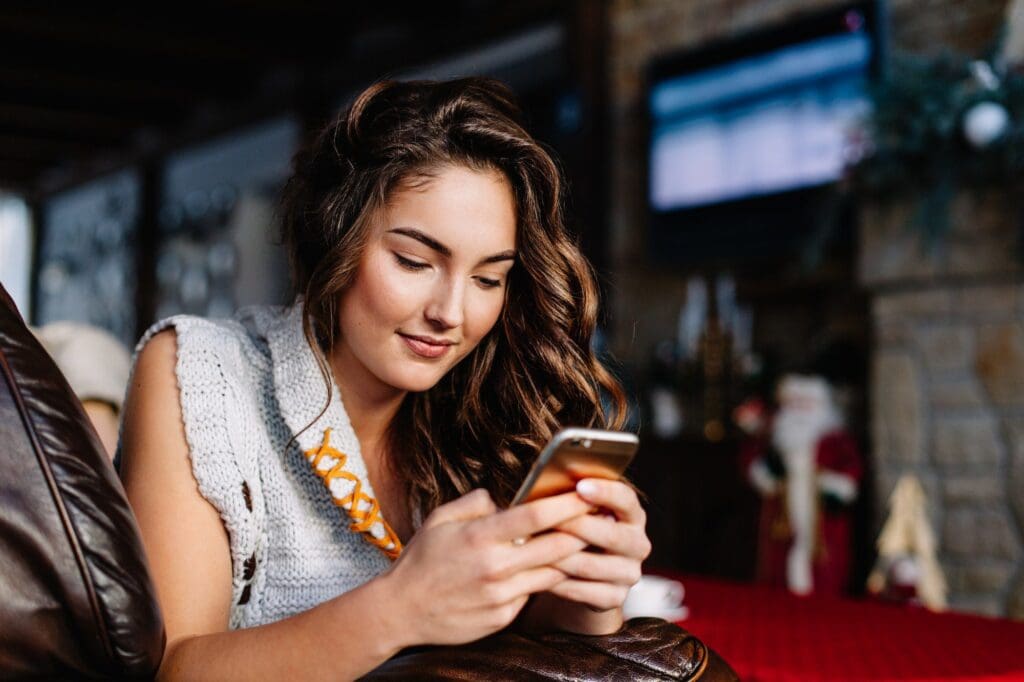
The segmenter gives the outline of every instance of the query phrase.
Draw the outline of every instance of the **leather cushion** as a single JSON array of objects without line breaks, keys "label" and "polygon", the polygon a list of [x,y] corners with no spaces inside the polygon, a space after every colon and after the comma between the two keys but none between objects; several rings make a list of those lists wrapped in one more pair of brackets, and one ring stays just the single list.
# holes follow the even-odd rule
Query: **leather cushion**
[{"label": "leather cushion", "polygon": [[421,680],[585,680],[678,681],[727,682],[737,679],[731,668],[697,638],[675,625],[656,618],[633,618],[619,632],[605,636],[584,636],[565,633],[528,634],[505,631],[469,644],[453,647],[423,647],[404,651],[364,678],[370,680],[414,679]]},{"label": "leather cushion", "polygon": [[0,289],[0,530],[0,676],[78,677],[85,676],[148,677],[157,670],[164,647],[163,623],[145,561],[140,536],[119,481],[85,413],[56,366],[24,324],[6,290]]}]

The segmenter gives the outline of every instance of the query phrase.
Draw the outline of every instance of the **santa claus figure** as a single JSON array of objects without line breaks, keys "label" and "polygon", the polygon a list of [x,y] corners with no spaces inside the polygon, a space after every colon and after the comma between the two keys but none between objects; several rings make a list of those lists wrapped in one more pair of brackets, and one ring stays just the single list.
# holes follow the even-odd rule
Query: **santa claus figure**
[{"label": "santa claus figure", "polygon": [[849,507],[856,499],[863,471],[862,459],[853,440],[845,430],[827,382],[819,377],[788,375],[780,382],[777,395],[779,407],[769,428],[750,434],[743,455],[748,478],[763,497],[758,552],[758,579],[762,582],[785,586],[797,594],[842,594],[847,588],[851,563],[852,520]]}]

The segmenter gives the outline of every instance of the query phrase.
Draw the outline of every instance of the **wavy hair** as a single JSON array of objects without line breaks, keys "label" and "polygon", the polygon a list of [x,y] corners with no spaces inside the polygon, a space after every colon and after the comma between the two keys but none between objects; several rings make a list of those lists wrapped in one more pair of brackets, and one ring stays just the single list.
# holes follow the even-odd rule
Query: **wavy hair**
[{"label": "wavy hair", "polygon": [[524,128],[522,114],[511,91],[497,80],[471,77],[447,81],[377,82],[361,93],[347,111],[324,128],[294,159],[293,173],[285,187],[282,202],[282,237],[289,254],[295,292],[303,297],[304,331],[330,387],[330,368],[325,356],[341,333],[336,320],[337,301],[356,276],[375,213],[401,184],[418,180],[449,164],[499,172],[509,181],[516,211],[516,259],[508,280],[505,303],[498,322],[473,351],[428,391],[408,394],[389,429],[387,464],[406,488],[411,507],[421,515],[475,487],[486,487],[499,504],[507,504],[540,449],[562,425],[620,428],[625,420],[626,404],[621,386],[596,358],[590,345],[597,321],[598,299],[594,273],[563,221],[563,181],[556,161]]}]

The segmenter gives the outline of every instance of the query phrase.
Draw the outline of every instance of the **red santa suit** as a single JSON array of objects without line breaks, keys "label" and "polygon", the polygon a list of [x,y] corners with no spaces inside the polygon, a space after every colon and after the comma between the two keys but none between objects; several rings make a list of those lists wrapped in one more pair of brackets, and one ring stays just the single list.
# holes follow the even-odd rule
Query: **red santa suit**
[{"label": "red santa suit", "polygon": [[778,394],[780,407],[773,421],[770,438],[753,439],[746,444],[743,455],[750,481],[763,497],[760,523],[757,573],[759,581],[787,587],[796,594],[820,593],[841,595],[847,587],[851,565],[852,520],[849,507],[856,498],[863,473],[863,462],[854,441],[845,431],[826,382],[818,377],[787,376],[780,384]]}]

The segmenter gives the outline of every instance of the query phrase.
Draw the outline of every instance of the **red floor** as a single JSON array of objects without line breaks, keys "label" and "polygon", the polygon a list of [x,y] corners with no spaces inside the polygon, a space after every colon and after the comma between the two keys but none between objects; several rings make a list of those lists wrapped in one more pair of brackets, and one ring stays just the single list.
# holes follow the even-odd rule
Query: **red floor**
[{"label": "red floor", "polygon": [[688,619],[679,623],[721,654],[746,682],[889,680],[980,680],[993,681],[1024,680],[1024,623],[956,614],[935,614],[919,608],[893,606],[879,603],[820,597],[799,598],[782,591],[753,586],[664,573],[682,581],[686,589],[685,603],[691,611]]}]

